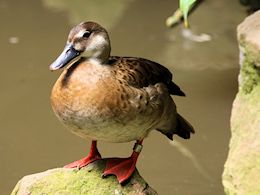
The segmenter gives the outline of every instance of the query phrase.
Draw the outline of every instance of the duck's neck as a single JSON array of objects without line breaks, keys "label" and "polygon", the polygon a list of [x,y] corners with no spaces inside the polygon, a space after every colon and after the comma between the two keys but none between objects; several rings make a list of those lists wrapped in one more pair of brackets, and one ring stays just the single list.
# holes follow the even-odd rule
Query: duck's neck
[{"label": "duck's neck", "polygon": [[91,63],[100,64],[106,64],[108,62],[110,55],[110,49],[111,51],[110,46],[109,48],[105,48],[102,50],[100,50],[100,49],[95,52],[91,57],[87,57],[87,60],[93,62]]},{"label": "duck's neck", "polygon": [[82,56],[91,61],[96,62],[100,64],[105,64],[108,62],[110,55],[111,48],[110,43],[110,41],[106,33],[103,36],[99,35],[92,39],[90,44],[91,46],[86,49],[86,50],[82,55]]}]

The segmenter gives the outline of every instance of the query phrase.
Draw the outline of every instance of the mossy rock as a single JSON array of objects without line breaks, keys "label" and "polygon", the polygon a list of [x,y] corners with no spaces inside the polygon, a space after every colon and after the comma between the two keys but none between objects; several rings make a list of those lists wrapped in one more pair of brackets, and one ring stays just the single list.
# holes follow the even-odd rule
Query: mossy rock
[{"label": "mossy rock", "polygon": [[231,121],[231,127],[232,135],[230,143],[230,147],[227,162],[226,160],[223,176],[223,185],[224,185],[226,194],[238,195],[242,195],[246,194],[251,195],[260,195],[260,100],[259,102],[260,94],[260,86],[256,86],[250,95],[244,95],[243,93],[239,93],[236,98],[233,104],[232,114]]},{"label": "mossy rock", "polygon": [[240,53],[240,61],[241,67],[239,83],[240,88],[240,92],[242,92],[246,94],[250,93],[256,86],[260,85],[260,29],[260,11],[259,11],[248,17],[238,26],[237,31],[237,35],[239,43]]},{"label": "mossy rock", "polygon": [[229,152],[227,160],[225,164],[223,176],[223,183],[226,194],[235,195],[260,195],[260,35],[260,10],[254,14],[246,18],[238,27],[238,37],[240,52],[240,62],[241,68],[239,78],[239,91],[233,104],[231,119],[231,138],[229,148]]},{"label": "mossy rock", "polygon": [[48,170],[44,172],[34,174],[23,177],[16,185],[11,195],[37,195],[41,194],[48,195],[93,195],[91,194],[100,195],[113,195],[111,194],[119,195],[123,195],[127,194],[132,195],[141,195],[146,194],[153,195],[157,194],[144,180],[139,174],[137,170],[134,173],[128,182],[124,185],[120,185],[117,180],[115,176],[109,176],[105,178],[102,178],[102,174],[106,164],[106,160],[99,160],[92,163],[81,169],[77,169],[59,168]]}]

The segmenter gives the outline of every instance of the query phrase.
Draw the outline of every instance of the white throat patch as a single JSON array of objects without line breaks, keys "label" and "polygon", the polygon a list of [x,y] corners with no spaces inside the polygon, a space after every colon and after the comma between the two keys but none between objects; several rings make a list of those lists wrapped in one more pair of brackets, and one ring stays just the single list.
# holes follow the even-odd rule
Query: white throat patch
[{"label": "white throat patch", "polygon": [[107,40],[102,36],[101,35],[97,35],[92,37],[86,49],[82,54],[82,55],[86,57],[95,58],[100,57],[102,53],[104,53],[107,48],[107,47],[109,44]]},{"label": "white throat patch", "polygon": [[92,39],[90,44],[89,44],[91,48],[103,49],[100,47],[108,44],[104,37],[100,35],[97,35],[92,38],[94,39]]}]

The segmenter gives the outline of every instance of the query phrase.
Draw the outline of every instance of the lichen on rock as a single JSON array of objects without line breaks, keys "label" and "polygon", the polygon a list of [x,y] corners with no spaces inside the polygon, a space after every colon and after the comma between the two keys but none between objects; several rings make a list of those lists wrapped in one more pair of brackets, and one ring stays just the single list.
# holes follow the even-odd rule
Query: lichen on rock
[{"label": "lichen on rock", "polygon": [[260,26],[260,12],[256,12],[256,13],[248,17],[238,26],[237,31],[237,36],[239,44],[240,52],[240,61],[241,67],[239,84],[240,88],[239,92],[242,92],[246,94],[250,93],[253,89],[255,87],[260,84]]},{"label": "lichen on rock", "polygon": [[260,67],[257,67],[253,61],[247,56],[245,56],[245,61],[244,59],[243,64],[241,70],[241,81],[240,88],[242,89],[239,91],[246,94],[251,93],[251,92],[254,88],[255,87],[259,85],[260,81]]},{"label": "lichen on rock", "polygon": [[260,35],[260,10],[244,20],[238,27],[238,37],[240,52],[240,62],[241,68],[239,78],[239,91],[233,104],[231,119],[231,138],[229,148],[229,152],[227,160],[225,164],[223,176],[223,183],[226,194],[236,194],[240,195],[249,194],[260,194]]},{"label": "lichen on rock", "polygon": [[34,174],[23,177],[16,185],[11,195],[37,195],[41,194],[48,195],[56,194],[63,195],[90,195],[94,194],[96,195],[105,194],[112,195],[110,194],[119,195],[142,195],[146,194],[153,195],[157,194],[145,181],[139,174],[137,170],[134,173],[130,180],[124,185],[120,185],[115,177],[116,176],[109,176],[105,178],[102,178],[102,174],[106,164],[106,160],[99,160],[92,163],[81,169],[77,169],[59,168],[48,170],[44,172]]}]

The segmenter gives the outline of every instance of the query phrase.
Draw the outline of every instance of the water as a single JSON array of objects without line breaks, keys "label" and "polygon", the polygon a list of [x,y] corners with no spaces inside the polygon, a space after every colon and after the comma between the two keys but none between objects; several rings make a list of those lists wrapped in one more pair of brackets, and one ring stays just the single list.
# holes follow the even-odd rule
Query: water
[{"label": "water", "polygon": [[[65,129],[56,118],[51,109],[49,99],[50,91],[60,72],[50,72],[47,67],[57,56],[64,46],[69,29],[79,22],[87,20],[97,21],[107,27],[110,34],[112,45],[112,54],[130,56],[141,56],[162,63],[174,72],[174,79],[187,94],[186,98],[174,97],[180,113],[194,125],[196,133],[190,141],[182,140],[176,137],[175,142],[171,143],[159,133],[154,132],[144,141],[144,148],[137,165],[140,172],[150,185],[161,194],[197,195],[210,194],[220,195],[224,193],[221,181],[221,176],[228,149],[228,142],[230,137],[229,122],[231,107],[237,88],[238,60],[238,52],[236,40],[236,26],[245,16],[245,10],[234,0],[204,1],[190,17],[194,34],[206,33],[210,35],[212,40],[208,42],[198,43],[183,38],[181,25],[171,29],[167,29],[164,24],[165,20],[177,7],[176,1],[168,0],[163,1],[155,0],[117,0],[113,1],[95,0],[83,2],[79,0],[72,1],[68,0],[53,1],[49,0],[36,1],[32,0],[0,0],[0,16],[1,30],[0,35],[1,68],[0,87],[1,91],[0,102],[0,164],[1,168],[0,181],[0,194],[9,194],[16,183],[22,176],[61,166],[80,158],[87,154],[90,142],[75,136]],[[99,142],[99,148],[104,157],[113,156],[128,156],[131,152],[133,143],[119,144],[112,144]]]}]

